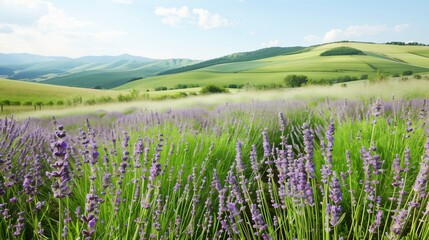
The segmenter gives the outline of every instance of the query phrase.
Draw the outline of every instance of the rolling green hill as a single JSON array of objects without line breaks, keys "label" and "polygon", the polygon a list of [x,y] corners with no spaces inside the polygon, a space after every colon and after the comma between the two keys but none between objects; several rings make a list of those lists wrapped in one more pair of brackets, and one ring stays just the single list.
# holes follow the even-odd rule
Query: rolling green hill
[{"label": "rolling green hill", "polygon": [[78,72],[76,68],[70,70],[72,73],[62,76],[55,77],[42,81],[42,83],[67,86],[90,88],[94,88],[98,87],[108,89],[116,87],[131,81],[137,78],[143,78],[157,75],[162,71],[194,63],[194,61],[185,59],[171,59],[169,60],[161,60],[152,62],[140,63],[132,60],[128,61],[119,61],[102,64],[81,66]]},{"label": "rolling green hill", "polygon": [[119,93],[116,91],[102,90],[86,89],[70,87],[58,86],[43,84],[20,81],[12,80],[0,79],[0,101],[7,100],[14,102],[19,101],[22,105],[26,102],[33,102],[31,103],[40,102],[46,103],[49,101],[57,102],[58,101],[65,101],[72,98],[77,97],[81,97],[85,99],[107,96],[116,97]]},{"label": "rolling green hill", "polygon": [[245,52],[232,54],[218,58],[213,59],[205,61],[195,64],[162,72],[158,75],[164,75],[169,74],[180,73],[194,70],[212,66],[222,64],[230,63],[245,62],[260,59],[289,54],[296,53],[307,48],[303,47],[271,47],[249,52]]},{"label": "rolling green hill", "polygon": [[63,57],[49,57],[27,54],[0,54],[0,76],[10,79],[44,83],[56,85],[91,88],[101,88],[106,89],[115,87],[136,79],[158,75],[160,72],[180,67],[200,62],[187,59],[180,59],[158,60],[128,55],[126,54],[118,56],[87,56],[75,59]]},{"label": "rolling green hill", "polygon": [[[311,47],[294,53],[265,58],[249,61],[218,64],[180,73],[174,74],[157,76],[131,82],[115,88],[119,90],[140,89],[144,90],[147,89],[151,90],[160,86],[173,87],[179,84],[198,84],[201,86],[208,84],[228,85],[231,84],[267,84],[274,83],[279,84],[283,82],[284,77],[290,74],[303,74],[316,81],[324,79],[329,80],[347,76],[360,79],[363,74],[367,74],[372,78],[378,71],[393,74],[400,74],[404,71],[411,71],[415,73],[429,72],[429,46],[405,46],[382,44],[361,43],[351,42],[339,42]],[[347,47],[356,49],[364,53],[359,55],[320,56],[323,52],[340,47]]]}]

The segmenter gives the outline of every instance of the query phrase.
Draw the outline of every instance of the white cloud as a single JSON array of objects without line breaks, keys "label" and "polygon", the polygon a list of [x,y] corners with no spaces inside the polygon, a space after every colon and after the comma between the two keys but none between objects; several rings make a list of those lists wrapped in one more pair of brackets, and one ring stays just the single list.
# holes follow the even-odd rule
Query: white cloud
[{"label": "white cloud", "polygon": [[7,33],[5,34],[13,33],[13,28],[7,25],[0,25],[0,33]]},{"label": "white cloud", "polygon": [[329,42],[341,40],[347,40],[355,37],[359,37],[371,35],[376,35],[385,32],[389,31],[389,28],[384,25],[377,24],[375,25],[356,25],[350,26],[344,29],[331,29],[330,31],[326,32],[323,38],[324,43],[325,42]]},{"label": "white cloud", "polygon": [[19,5],[34,9],[37,9],[44,6],[47,2],[40,0],[3,0],[3,2],[7,5]]},{"label": "white cloud", "polygon": [[382,24],[376,24],[374,25],[353,25],[346,28],[335,28],[328,31],[322,36],[314,35],[308,35],[304,37],[304,41],[310,43],[317,43],[338,41],[345,40],[362,40],[363,37],[368,36],[372,36],[390,32],[390,33],[394,32],[398,33],[406,30],[409,26],[409,24],[399,24],[392,27],[387,26]]},{"label": "white cloud", "polygon": [[47,55],[56,55],[79,56],[87,54],[102,46],[100,43],[111,42],[115,39],[128,35],[123,31],[118,31],[106,29],[95,31],[90,27],[94,24],[68,15],[64,10],[57,7],[51,2],[44,0],[0,0],[0,15],[2,12],[2,5],[12,15],[25,15],[27,11],[39,13],[24,21],[18,18],[13,21],[6,21],[0,16],[0,52],[26,52]]},{"label": "white cloud", "polygon": [[223,18],[218,14],[214,14],[209,12],[208,10],[199,8],[194,8],[192,12],[197,15],[198,15],[198,20],[197,25],[205,29],[215,28],[219,27],[228,26],[230,25],[227,19]]},{"label": "white cloud", "polygon": [[394,30],[397,34],[398,33],[402,32],[408,28],[409,28],[410,25],[407,23],[403,24],[398,24],[394,26]]},{"label": "white cloud", "polygon": [[133,0],[112,0],[110,1],[114,3],[125,4],[132,4],[133,2]]},{"label": "white cloud", "polygon": [[184,6],[180,8],[173,8],[157,7],[155,10],[155,14],[162,17],[162,22],[165,24],[176,27],[185,19],[190,17],[190,12],[188,6]]},{"label": "white cloud", "polygon": [[274,39],[263,43],[262,44],[263,47],[275,47],[280,45],[280,40],[278,39]]},{"label": "white cloud", "polygon": [[204,29],[208,29],[213,28],[229,26],[231,25],[227,19],[223,18],[218,14],[211,13],[207,9],[197,8],[193,8],[192,11],[186,6],[182,6],[181,8],[171,7],[173,8],[159,7],[155,8],[155,14],[162,17],[162,22],[170,26],[176,27],[180,26],[183,22],[196,25]]},{"label": "white cloud", "polygon": [[55,7],[51,4],[48,4],[48,8],[49,12],[38,20],[38,25],[41,29],[60,30],[65,30],[79,28],[89,25],[89,23],[77,19],[66,15],[63,10]]}]

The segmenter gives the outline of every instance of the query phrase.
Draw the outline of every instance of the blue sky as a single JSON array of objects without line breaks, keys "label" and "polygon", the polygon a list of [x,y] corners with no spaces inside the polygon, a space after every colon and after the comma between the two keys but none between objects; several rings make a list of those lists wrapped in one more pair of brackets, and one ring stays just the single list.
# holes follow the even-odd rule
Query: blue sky
[{"label": "blue sky", "polygon": [[77,57],[85,55],[117,55],[125,53],[153,58],[177,58],[208,59],[236,52],[247,51],[274,46],[306,46],[340,40],[350,40],[380,42],[395,41],[416,41],[429,44],[429,13],[429,4],[426,0],[390,1],[373,0],[347,1],[329,1],[325,0],[301,1],[278,0],[274,1],[248,0],[185,0],[75,0],[71,1],[59,0],[0,0],[0,53],[26,52],[36,54]]}]

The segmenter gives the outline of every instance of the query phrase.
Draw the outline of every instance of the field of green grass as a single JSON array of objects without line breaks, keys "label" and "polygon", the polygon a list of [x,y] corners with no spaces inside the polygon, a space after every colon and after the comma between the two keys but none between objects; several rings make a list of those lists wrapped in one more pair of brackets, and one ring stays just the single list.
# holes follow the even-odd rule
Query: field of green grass
[{"label": "field of green grass", "polygon": [[40,101],[43,102],[53,101],[55,102],[60,100],[65,101],[68,99],[75,97],[90,98],[106,96],[116,97],[121,91],[98,90],[70,87],[58,86],[43,84],[12,80],[0,79],[0,101],[6,100],[15,101],[19,101],[23,103],[27,101],[36,102]]},{"label": "field of green grass", "polygon": [[[230,103],[243,103],[255,101],[294,100],[305,100],[311,103],[316,103],[328,99],[332,100],[347,99],[368,102],[378,97],[388,101],[393,97],[397,99],[402,98],[406,99],[419,98],[429,98],[429,80],[410,80],[406,81],[394,80],[375,83],[371,83],[365,80],[346,83],[347,87],[336,84],[332,86],[309,86],[300,88],[280,89],[264,91],[238,89],[230,89],[230,93],[224,94],[189,96],[184,98],[172,99],[167,99],[160,101],[153,101],[149,100],[126,102],[119,102],[103,104],[71,106],[63,109],[43,109],[40,111],[27,111],[14,114],[17,119],[25,119],[29,117],[44,118],[48,118],[53,115],[58,116],[76,115],[83,114],[98,113],[102,115],[109,112],[131,112],[143,110],[157,110],[195,108],[212,109],[218,106]],[[198,92],[200,88],[183,89],[154,92],[148,92],[149,96],[156,99],[162,96],[169,95],[174,95],[180,92]]]},{"label": "field of green grass", "polygon": [[[178,84],[198,84],[201,86],[208,84],[226,85],[231,84],[259,84],[282,83],[285,76],[292,74],[303,74],[314,80],[329,79],[347,76],[359,78],[364,74],[368,74],[371,79],[378,71],[393,74],[400,74],[404,71],[411,71],[414,73],[422,73],[429,72],[429,58],[427,55],[429,47],[425,46],[399,46],[395,45],[346,42],[347,43],[334,43],[312,47],[307,51],[303,51],[295,54],[283,55],[251,61],[220,64],[182,73],[157,76],[131,82],[115,88],[119,90],[139,89],[144,90],[149,89],[151,90],[160,86],[173,87]],[[363,51],[366,55],[334,56],[320,56],[320,54],[330,49],[336,48],[342,46],[351,47]]]}]

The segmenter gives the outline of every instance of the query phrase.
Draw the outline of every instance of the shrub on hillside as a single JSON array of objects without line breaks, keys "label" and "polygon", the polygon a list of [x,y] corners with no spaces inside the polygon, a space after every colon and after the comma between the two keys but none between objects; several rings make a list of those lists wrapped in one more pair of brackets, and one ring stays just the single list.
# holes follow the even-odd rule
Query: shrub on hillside
[{"label": "shrub on hillside", "polygon": [[320,54],[320,56],[330,56],[347,55],[365,55],[361,50],[349,47],[338,47],[326,51]]},{"label": "shrub on hillside", "polygon": [[216,85],[210,84],[211,85],[207,85],[200,90],[201,94],[205,94],[220,93],[227,93],[228,91],[228,90],[222,87]]},{"label": "shrub on hillside", "polygon": [[405,76],[409,76],[413,74],[413,72],[409,70],[405,71],[403,71],[402,75]]},{"label": "shrub on hillside", "polygon": [[158,91],[163,91],[168,90],[168,88],[164,86],[159,86],[161,87],[157,87],[153,90]]},{"label": "shrub on hillside", "polygon": [[296,87],[300,87],[304,84],[305,84],[309,81],[307,76],[303,75],[298,75],[292,74],[294,75],[290,75],[286,76],[284,80],[286,87],[294,88]]}]

